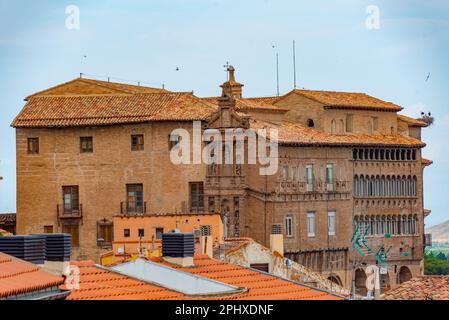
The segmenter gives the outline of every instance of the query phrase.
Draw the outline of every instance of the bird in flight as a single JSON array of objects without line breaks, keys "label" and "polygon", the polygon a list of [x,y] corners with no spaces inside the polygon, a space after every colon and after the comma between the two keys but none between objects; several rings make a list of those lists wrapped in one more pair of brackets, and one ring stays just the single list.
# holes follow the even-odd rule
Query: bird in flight
[{"label": "bird in flight", "polygon": [[427,82],[429,80],[430,76],[430,71],[427,76],[425,81]]}]

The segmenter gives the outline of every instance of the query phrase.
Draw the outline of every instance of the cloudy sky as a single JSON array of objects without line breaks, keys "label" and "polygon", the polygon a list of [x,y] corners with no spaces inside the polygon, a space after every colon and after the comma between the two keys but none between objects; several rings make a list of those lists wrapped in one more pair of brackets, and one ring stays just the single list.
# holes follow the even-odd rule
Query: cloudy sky
[{"label": "cloudy sky", "polygon": [[[449,48],[449,5],[447,1],[428,0],[424,1],[405,0],[387,1],[342,0],[288,1],[256,0],[236,1],[201,0],[167,1],[136,0],[70,1],[12,1],[0,0],[0,176],[5,177],[0,183],[0,212],[15,212],[15,134],[9,123],[24,105],[23,98],[31,93],[74,78],[82,72],[94,78],[131,82],[140,81],[150,86],[163,86],[172,90],[193,91],[201,97],[220,93],[218,85],[226,78],[223,65],[228,61],[235,66],[237,79],[245,85],[245,96],[276,95],[275,52],[279,53],[281,94],[289,91],[293,85],[292,58],[292,40],[296,40],[298,85],[307,89],[320,89],[364,92],[403,106],[405,114],[416,117],[423,111],[430,111],[436,118],[435,125],[424,130],[424,140],[429,144],[423,153],[435,163],[425,171],[425,207],[432,210],[432,215],[425,222],[430,225],[449,219],[447,207],[449,171]],[[79,7],[80,17],[78,29],[66,11],[71,6]],[[380,17],[378,28],[371,22],[377,9]]]}]

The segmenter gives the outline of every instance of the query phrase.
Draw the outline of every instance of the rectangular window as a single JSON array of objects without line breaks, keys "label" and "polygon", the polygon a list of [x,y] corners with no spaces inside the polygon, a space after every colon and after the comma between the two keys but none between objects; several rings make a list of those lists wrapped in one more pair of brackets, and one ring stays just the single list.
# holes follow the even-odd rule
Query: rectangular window
[{"label": "rectangular window", "polygon": [[190,211],[193,212],[203,212],[204,210],[204,189],[203,182],[192,182],[194,183],[190,183]]},{"label": "rectangular window", "polygon": [[168,140],[169,150],[170,152],[173,148],[177,147],[178,143],[181,141],[181,137],[179,135],[171,134],[168,136]]},{"label": "rectangular window", "polygon": [[145,235],[144,229],[138,229],[138,234],[139,238],[143,238]]},{"label": "rectangular window", "polygon": [[53,226],[51,225],[47,225],[49,226],[44,226],[44,233],[48,234],[52,234],[53,232]]},{"label": "rectangular window", "polygon": [[110,221],[104,220],[106,221],[101,221],[97,222],[97,245],[101,247],[108,247],[112,246],[113,238],[113,223]]},{"label": "rectangular window", "polygon": [[313,212],[309,212],[307,215],[307,225],[308,237],[315,237],[315,213]]},{"label": "rectangular window", "polygon": [[78,214],[79,212],[79,193],[78,186],[64,186],[62,187],[63,191],[63,210],[64,214]]},{"label": "rectangular window", "polygon": [[71,235],[72,247],[79,247],[79,226],[76,222],[76,224],[63,224],[62,227],[62,233],[70,234]]},{"label": "rectangular window", "polygon": [[93,138],[91,137],[80,137],[80,152],[83,153],[92,153],[93,151]]},{"label": "rectangular window", "polygon": [[311,164],[306,166],[306,178],[307,188],[307,192],[309,192],[313,191],[313,181],[314,177],[313,170],[313,164],[312,166]]},{"label": "rectangular window", "polygon": [[134,151],[139,151],[144,150],[144,135],[140,134],[136,135],[131,135],[131,150]]},{"label": "rectangular window", "polygon": [[328,214],[328,235],[334,236],[336,233],[336,215],[335,211],[329,211]]},{"label": "rectangular window", "polygon": [[123,233],[125,238],[129,238],[130,236],[130,229],[124,229],[124,233]]},{"label": "rectangular window", "polygon": [[27,146],[28,154],[39,154],[39,138],[28,138],[27,142]]},{"label": "rectangular window", "polygon": [[164,228],[156,228],[155,232],[156,234],[156,240],[162,240],[162,236],[164,232]]},{"label": "rectangular window", "polygon": [[351,114],[347,114],[346,117],[346,132],[350,133],[353,132],[353,115]]},{"label": "rectangular window", "polygon": [[327,164],[326,169],[326,180],[327,190],[330,191],[334,191],[334,177],[333,168],[333,164]]},{"label": "rectangular window", "polygon": [[373,117],[373,131],[378,131],[379,127],[379,118],[377,117]]},{"label": "rectangular window", "polygon": [[141,184],[128,184],[127,187],[127,195],[126,208],[127,213],[143,213],[144,209],[143,194],[143,185]]},{"label": "rectangular window", "polygon": [[267,263],[260,263],[256,264],[250,264],[250,268],[251,268],[268,273],[269,271],[269,264]]},{"label": "rectangular window", "polygon": [[287,216],[285,219],[285,231],[286,237],[293,237],[293,217],[291,216]]}]

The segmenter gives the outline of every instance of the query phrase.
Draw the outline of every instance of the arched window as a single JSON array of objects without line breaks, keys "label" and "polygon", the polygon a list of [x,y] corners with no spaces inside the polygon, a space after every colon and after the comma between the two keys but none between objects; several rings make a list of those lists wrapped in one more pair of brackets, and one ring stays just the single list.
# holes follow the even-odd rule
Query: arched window
[{"label": "arched window", "polygon": [[369,154],[369,158],[370,160],[374,160],[375,156],[374,158],[374,150],[372,149],[370,149]]},{"label": "arched window", "polygon": [[395,150],[390,150],[391,154],[391,160],[396,160],[396,155]]},{"label": "arched window", "polygon": [[412,160],[416,160],[416,150],[412,150]]},{"label": "arched window", "polygon": [[386,160],[391,160],[390,155],[390,150],[387,149],[386,152]]},{"label": "arched window", "polygon": [[342,119],[338,122],[340,122],[340,126],[339,131],[340,133],[344,133],[345,131],[345,124],[343,119]]},{"label": "arched window", "polygon": [[397,149],[396,152],[396,160],[399,160],[397,161],[401,160],[400,151],[400,149]]},{"label": "arched window", "polygon": [[331,121],[331,132],[332,134],[336,133],[336,122],[333,118]]},{"label": "arched window", "polygon": [[369,160],[370,159],[369,156],[369,149],[364,149],[364,158],[365,160]]},{"label": "arched window", "polygon": [[401,187],[402,185],[402,196],[406,196],[407,194],[407,178],[404,174],[404,176],[402,176]]},{"label": "arched window", "polygon": [[360,196],[359,191],[359,179],[357,175],[354,178],[354,194],[356,197]]},{"label": "arched window", "polygon": [[407,160],[411,160],[411,150],[409,149],[407,149],[406,158]]},{"label": "arched window", "polygon": [[413,196],[417,197],[416,196],[418,195],[417,188],[417,177],[415,176],[413,176]]},{"label": "arched window", "polygon": [[397,195],[396,192],[396,178],[397,177],[393,176],[391,182],[391,194],[393,197]]},{"label": "arched window", "polygon": [[358,160],[358,149],[353,149],[353,160]]},{"label": "arched window", "polygon": [[385,176],[382,176],[380,179],[380,195],[381,197],[385,197],[386,193],[385,188]]},{"label": "arched window", "polygon": [[374,156],[375,160],[379,160],[379,149],[375,149],[374,152]]}]

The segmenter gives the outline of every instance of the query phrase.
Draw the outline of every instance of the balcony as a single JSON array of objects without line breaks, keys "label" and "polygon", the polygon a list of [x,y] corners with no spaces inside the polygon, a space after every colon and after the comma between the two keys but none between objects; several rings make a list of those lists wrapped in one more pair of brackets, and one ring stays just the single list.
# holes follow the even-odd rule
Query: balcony
[{"label": "balcony", "polygon": [[76,206],[69,207],[65,205],[61,204],[57,204],[57,214],[58,224],[60,220],[69,219],[78,219],[82,220],[83,216],[83,209],[82,204],[80,204]]},{"label": "balcony", "polygon": [[122,215],[145,215],[147,212],[147,204],[146,202],[138,201],[123,201],[125,202],[121,202],[121,206],[120,211]]},{"label": "balcony", "polygon": [[350,185],[349,181],[334,181],[330,183],[320,180],[313,180],[313,183],[307,183],[307,181],[284,181],[280,182],[280,191],[289,193],[293,192],[294,193],[344,193],[351,192]]}]

